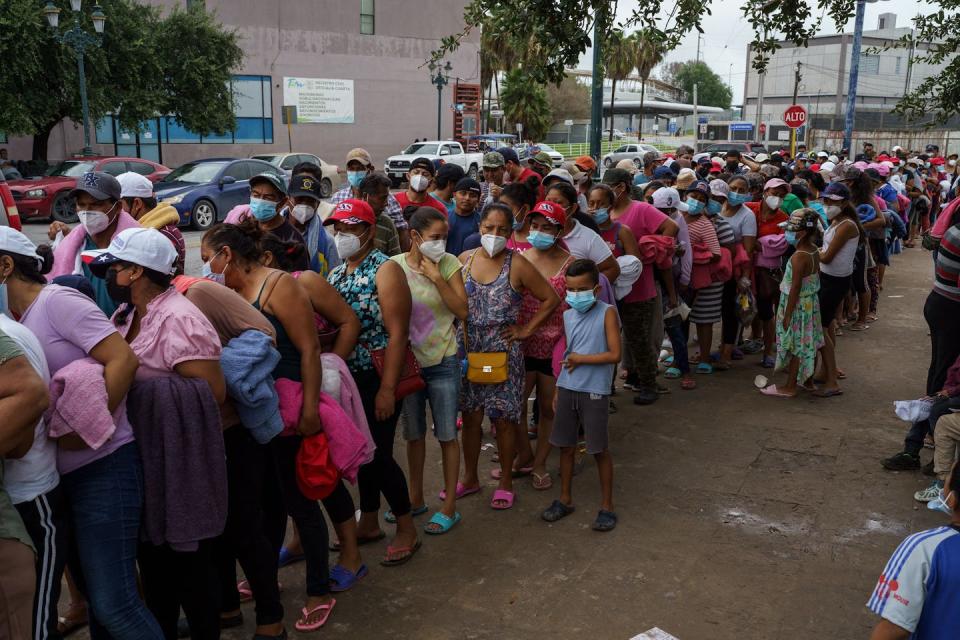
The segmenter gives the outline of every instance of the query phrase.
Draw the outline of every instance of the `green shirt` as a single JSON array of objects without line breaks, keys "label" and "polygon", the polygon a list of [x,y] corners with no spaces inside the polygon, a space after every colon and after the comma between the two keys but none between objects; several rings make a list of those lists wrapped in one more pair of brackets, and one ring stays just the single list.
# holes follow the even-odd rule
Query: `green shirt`
[{"label": "green shirt", "polygon": [[[457,351],[455,316],[444,303],[436,286],[430,279],[414,270],[408,264],[406,258],[408,254],[404,253],[390,258],[401,265],[408,280],[412,301],[409,334],[411,349],[422,367],[434,366],[440,363],[444,357],[456,355]],[[460,273],[462,266],[458,259],[450,254],[444,254],[438,265],[442,277],[447,280]]]},{"label": "green shirt", "polygon": [[[0,459],[0,539],[13,539],[18,540],[33,549],[33,544],[24,526],[21,518],[3,487],[3,463]],[[0,366],[12,359],[25,355],[15,341],[0,330]]]}]

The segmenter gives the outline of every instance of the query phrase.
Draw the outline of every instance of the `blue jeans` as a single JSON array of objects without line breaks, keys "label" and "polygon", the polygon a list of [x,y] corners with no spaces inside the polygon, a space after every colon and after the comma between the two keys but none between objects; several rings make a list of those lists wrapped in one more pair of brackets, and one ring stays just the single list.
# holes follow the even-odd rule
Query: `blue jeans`
[{"label": "blue jeans", "polygon": [[137,585],[136,562],[143,497],[143,479],[139,454],[135,443],[128,443],[107,456],[62,476],[61,482],[67,496],[74,537],[70,567],[77,585],[89,602],[90,634],[91,640],[164,640],[164,635],[157,621],[140,598]]},{"label": "blue jeans", "polygon": [[458,401],[462,367],[456,356],[448,356],[436,365],[423,368],[420,373],[427,385],[425,389],[408,396],[403,400],[403,411],[405,419],[404,438],[409,441],[424,439],[427,430],[426,417],[426,406],[428,399],[434,424],[434,432],[438,441],[445,442],[456,440],[457,436],[456,420],[459,408]]}]

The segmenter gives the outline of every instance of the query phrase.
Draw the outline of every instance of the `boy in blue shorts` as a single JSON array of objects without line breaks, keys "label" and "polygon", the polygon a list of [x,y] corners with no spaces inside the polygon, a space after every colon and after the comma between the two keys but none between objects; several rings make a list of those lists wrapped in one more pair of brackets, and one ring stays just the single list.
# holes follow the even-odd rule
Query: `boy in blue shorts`
[{"label": "boy in blue shorts", "polygon": [[550,443],[561,450],[561,496],[542,513],[543,520],[554,522],[572,513],[572,480],[579,429],[584,429],[588,453],[594,455],[598,466],[602,497],[601,507],[593,526],[596,531],[610,531],[616,526],[617,520],[612,501],[613,471],[612,457],[609,451],[607,430],[610,384],[616,364],[620,361],[621,349],[619,315],[614,307],[596,299],[599,289],[599,271],[595,263],[586,259],[577,259],[566,270],[566,301],[570,308],[563,315],[567,346],[554,400],[555,417]]}]

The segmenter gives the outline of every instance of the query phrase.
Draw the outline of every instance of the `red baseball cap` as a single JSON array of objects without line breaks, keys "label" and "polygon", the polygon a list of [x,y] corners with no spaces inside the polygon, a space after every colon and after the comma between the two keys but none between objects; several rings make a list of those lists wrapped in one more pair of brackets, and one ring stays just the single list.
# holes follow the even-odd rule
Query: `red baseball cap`
[{"label": "red baseball cap", "polygon": [[935,157],[931,159],[931,165],[939,166],[944,164],[944,159],[941,157]]},{"label": "red baseball cap", "polygon": [[376,217],[370,205],[363,201],[351,198],[344,201],[337,205],[330,217],[322,224],[327,225],[339,221],[348,224],[357,224],[364,223],[372,226],[376,224]]},{"label": "red baseball cap", "polygon": [[560,226],[564,226],[566,222],[566,213],[560,205],[547,201],[541,201],[531,210],[530,214],[539,214],[546,218],[549,223]]},{"label": "red baseball cap", "polygon": [[722,173],[724,167],[719,161],[713,160],[711,164],[711,169],[710,167],[709,173],[718,173],[716,174]]}]

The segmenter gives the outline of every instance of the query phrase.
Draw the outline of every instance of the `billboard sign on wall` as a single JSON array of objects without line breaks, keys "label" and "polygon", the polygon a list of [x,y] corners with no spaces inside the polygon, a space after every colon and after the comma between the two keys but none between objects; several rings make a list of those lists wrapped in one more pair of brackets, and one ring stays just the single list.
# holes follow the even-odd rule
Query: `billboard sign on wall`
[{"label": "billboard sign on wall", "polygon": [[283,77],[283,105],[296,106],[297,124],[315,123],[330,124],[335,123],[350,124],[354,123],[354,80],[289,77]]}]

